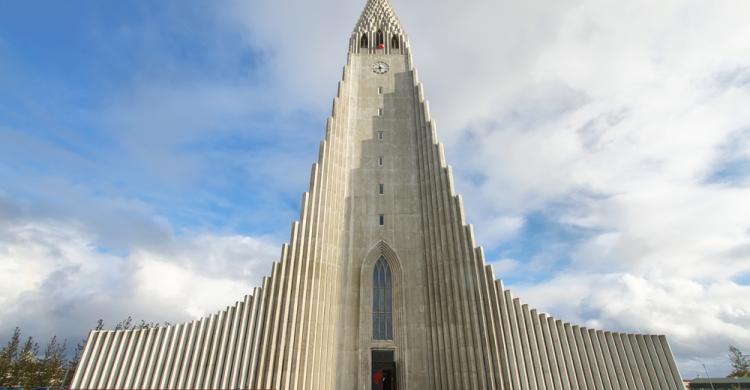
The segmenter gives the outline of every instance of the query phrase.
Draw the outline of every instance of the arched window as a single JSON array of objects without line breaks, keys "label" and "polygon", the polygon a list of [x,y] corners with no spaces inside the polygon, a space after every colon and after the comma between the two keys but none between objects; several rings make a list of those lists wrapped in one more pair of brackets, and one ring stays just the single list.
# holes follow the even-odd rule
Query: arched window
[{"label": "arched window", "polygon": [[376,33],[376,47],[379,48],[383,48],[384,46],[384,35],[382,31],[380,30],[379,29]]},{"label": "arched window", "polygon": [[398,36],[394,35],[392,38],[391,43],[391,48],[394,49],[399,49],[399,40]]},{"label": "arched window", "polygon": [[378,340],[389,340],[393,339],[392,310],[392,292],[391,271],[389,265],[382,256],[376,263],[373,274],[373,311],[372,315],[373,321],[373,339]]},{"label": "arched window", "polygon": [[360,43],[360,47],[363,48],[367,48],[369,47],[367,35],[368,34],[364,33],[361,38]]}]

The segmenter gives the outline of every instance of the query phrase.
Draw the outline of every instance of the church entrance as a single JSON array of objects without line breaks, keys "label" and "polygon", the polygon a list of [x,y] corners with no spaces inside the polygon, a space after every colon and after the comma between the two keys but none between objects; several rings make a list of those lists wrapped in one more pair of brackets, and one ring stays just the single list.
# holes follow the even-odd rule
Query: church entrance
[{"label": "church entrance", "polygon": [[396,375],[396,367],[393,350],[372,350],[372,390],[397,390]]}]

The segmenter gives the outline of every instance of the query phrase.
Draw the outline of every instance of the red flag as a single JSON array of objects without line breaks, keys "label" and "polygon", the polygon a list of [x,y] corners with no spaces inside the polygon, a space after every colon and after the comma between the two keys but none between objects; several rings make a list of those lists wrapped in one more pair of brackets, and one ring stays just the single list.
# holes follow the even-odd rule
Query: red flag
[{"label": "red flag", "polygon": [[382,43],[381,42],[378,46],[379,49],[384,49],[384,44]]}]

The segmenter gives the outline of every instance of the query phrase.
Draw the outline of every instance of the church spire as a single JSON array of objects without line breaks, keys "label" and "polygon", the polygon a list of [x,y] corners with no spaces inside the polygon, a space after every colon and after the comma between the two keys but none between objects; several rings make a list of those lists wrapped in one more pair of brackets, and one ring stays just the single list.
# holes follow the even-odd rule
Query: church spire
[{"label": "church spire", "polygon": [[405,53],[404,46],[408,46],[406,40],[405,35],[400,22],[388,0],[368,0],[366,5],[354,29],[351,40],[350,51],[354,53],[380,53],[384,54],[399,53]]}]

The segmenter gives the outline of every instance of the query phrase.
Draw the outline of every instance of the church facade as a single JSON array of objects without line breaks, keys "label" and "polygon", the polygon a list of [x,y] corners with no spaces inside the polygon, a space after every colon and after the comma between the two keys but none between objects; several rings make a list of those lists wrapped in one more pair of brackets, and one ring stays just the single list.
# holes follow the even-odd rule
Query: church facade
[{"label": "church facade", "polygon": [[303,194],[300,220],[292,224],[291,235],[269,277],[242,300],[210,316],[187,323],[145,329],[91,332],[73,379],[73,389],[339,389],[346,390],[439,389],[589,389],[683,389],[683,384],[665,336],[616,333],[577,326],[536,311],[514,296],[496,278],[465,219],[462,198],[454,192],[453,179],[412,59],[409,42],[388,0],[369,0],[351,36],[346,64],[320,148],[318,161],[312,166],[309,192]]}]

